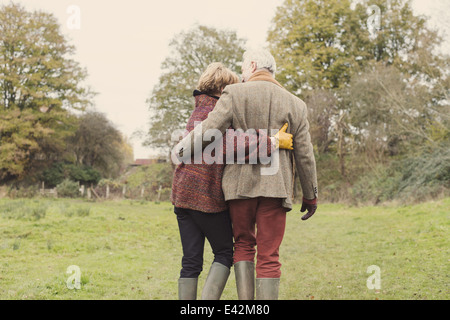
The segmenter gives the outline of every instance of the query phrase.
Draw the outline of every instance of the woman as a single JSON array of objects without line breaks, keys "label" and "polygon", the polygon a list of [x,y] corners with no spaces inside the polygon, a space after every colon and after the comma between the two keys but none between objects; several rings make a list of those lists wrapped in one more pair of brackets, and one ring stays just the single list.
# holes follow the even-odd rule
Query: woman
[{"label": "woman", "polygon": [[[209,241],[214,255],[214,260],[212,264],[202,292],[202,299],[219,299],[221,295],[229,275],[233,260],[233,238],[231,221],[222,190],[222,176],[225,165],[216,163],[206,164],[203,160],[203,164],[189,164],[181,163],[176,169],[174,174],[171,199],[174,206],[174,211],[177,217],[183,250],[182,267],[178,284],[179,300],[195,300],[197,295],[197,282],[203,266],[203,255],[205,238]],[[211,63],[201,76],[198,83],[198,90],[194,90],[195,108],[188,121],[186,128],[186,134],[194,129],[194,123],[203,121],[214,108],[224,88],[228,85],[239,82],[238,76],[220,63]],[[292,139],[291,135],[277,134],[277,140],[266,136],[258,132],[259,138],[253,141],[266,141],[267,152],[268,156],[275,146],[286,144],[285,140]],[[253,149],[249,146],[250,142],[246,142],[245,151],[258,150],[258,145]],[[223,153],[226,154],[226,137],[223,138]],[[247,161],[250,155],[246,154]]]}]

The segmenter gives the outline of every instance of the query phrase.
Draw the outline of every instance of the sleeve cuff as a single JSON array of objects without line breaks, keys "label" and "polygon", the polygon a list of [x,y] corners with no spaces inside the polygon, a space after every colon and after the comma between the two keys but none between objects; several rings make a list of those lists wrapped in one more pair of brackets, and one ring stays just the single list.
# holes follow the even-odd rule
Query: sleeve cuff
[{"label": "sleeve cuff", "polygon": [[315,198],[311,200],[307,199],[303,197],[303,202],[307,204],[316,205],[317,205],[317,198]]}]

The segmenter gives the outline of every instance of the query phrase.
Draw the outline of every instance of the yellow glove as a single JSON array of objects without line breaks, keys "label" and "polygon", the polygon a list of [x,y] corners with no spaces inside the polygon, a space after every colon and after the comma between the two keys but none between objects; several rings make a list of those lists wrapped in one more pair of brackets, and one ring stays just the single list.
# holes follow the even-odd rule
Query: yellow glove
[{"label": "yellow glove", "polygon": [[293,150],[293,135],[288,133],[286,133],[286,131],[288,127],[288,123],[285,123],[284,125],[274,137],[275,139],[276,148],[282,149]]}]

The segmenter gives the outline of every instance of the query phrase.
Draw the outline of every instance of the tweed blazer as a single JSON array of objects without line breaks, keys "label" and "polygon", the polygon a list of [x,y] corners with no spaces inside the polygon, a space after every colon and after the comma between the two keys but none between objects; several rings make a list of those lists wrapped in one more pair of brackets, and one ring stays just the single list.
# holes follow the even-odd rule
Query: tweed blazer
[{"label": "tweed blazer", "polygon": [[244,83],[233,84],[226,87],[215,107],[205,120],[187,135],[177,146],[175,152],[183,153],[185,149],[194,150],[194,145],[201,144],[204,148],[211,142],[203,138],[204,133],[210,129],[217,129],[224,133],[229,126],[246,131],[250,129],[268,130],[268,134],[273,135],[287,122],[288,126],[287,132],[293,134],[293,142],[294,150],[280,150],[272,154],[271,163],[263,164],[227,164],[224,170],[222,184],[225,200],[229,200],[262,197],[283,198],[282,204],[288,211],[292,209],[294,175],[296,170],[299,176],[304,198],[311,199],[318,197],[316,166],[309,130],[306,105],[302,100],[290,93],[285,89],[269,81],[252,81]]}]

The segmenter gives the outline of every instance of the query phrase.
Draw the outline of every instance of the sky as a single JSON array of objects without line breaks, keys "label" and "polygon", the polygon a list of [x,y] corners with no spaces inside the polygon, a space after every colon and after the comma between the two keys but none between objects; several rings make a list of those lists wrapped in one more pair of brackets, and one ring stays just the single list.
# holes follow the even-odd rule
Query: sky
[{"label": "sky", "polygon": [[[59,21],[64,35],[76,48],[76,54],[72,57],[87,69],[89,76],[86,82],[98,94],[94,99],[95,110],[106,114],[107,118],[124,134],[130,138],[137,129],[147,131],[150,115],[146,101],[161,75],[161,63],[169,54],[169,42],[177,34],[198,24],[236,31],[238,36],[246,39],[249,47],[265,46],[267,34],[277,7],[282,4],[284,0],[161,0],[0,0],[0,4],[20,3],[30,10],[36,9],[53,13]],[[429,15],[433,26],[450,32],[449,22],[450,0],[413,0],[413,7],[416,13]],[[135,159],[151,157],[157,155],[151,148],[142,146],[138,137],[130,141],[133,146]],[[449,49],[450,39],[447,33],[445,44]]]}]

